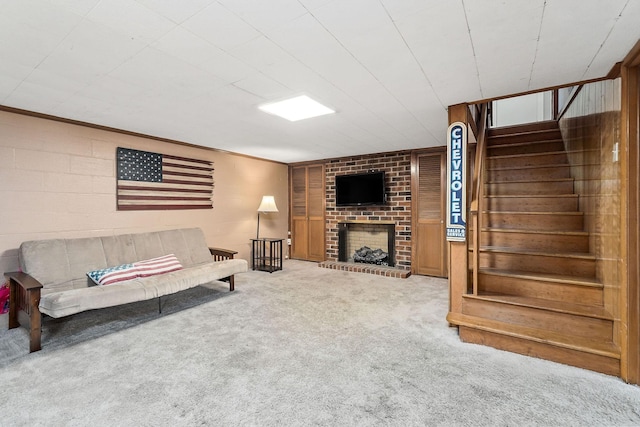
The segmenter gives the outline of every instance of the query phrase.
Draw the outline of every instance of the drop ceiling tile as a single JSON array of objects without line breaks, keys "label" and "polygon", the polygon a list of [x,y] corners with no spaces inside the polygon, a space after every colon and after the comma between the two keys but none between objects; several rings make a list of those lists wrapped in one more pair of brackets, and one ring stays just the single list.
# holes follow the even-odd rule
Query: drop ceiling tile
[{"label": "drop ceiling tile", "polygon": [[151,47],[175,57],[190,64],[197,66],[216,54],[220,50],[208,42],[181,27],[177,26],[169,32],[151,44]]},{"label": "drop ceiling tile", "polygon": [[596,55],[593,59],[593,62],[582,78],[586,79],[597,78],[607,74],[615,63],[622,61],[627,54],[633,47],[636,41],[640,39],[640,2],[635,1],[631,1],[626,4],[615,22],[612,30]]},{"label": "drop ceiling tile", "polygon": [[[329,6],[319,9],[316,15],[321,22],[360,63],[388,90],[396,95],[396,88],[406,86],[405,81],[418,82],[429,85],[419,65],[406,45],[401,35],[382,7],[366,7],[368,3],[359,0],[347,2],[339,2],[340,7],[332,7],[338,3],[333,3]],[[366,9],[368,13],[362,19],[358,19],[358,24],[352,24],[360,9]]]},{"label": "drop ceiling tile", "polygon": [[0,77],[3,78],[13,79],[19,82],[25,79],[33,70],[33,66],[25,65],[18,61],[11,61],[12,56],[8,55],[0,50],[0,54],[2,57],[7,59],[7,61],[0,61]]},{"label": "drop ceiling tile", "polygon": [[300,0],[300,2],[307,10],[312,11],[336,0]]},{"label": "drop ceiling tile", "polygon": [[152,11],[133,0],[112,0],[100,2],[95,8],[93,8],[87,16],[90,21],[107,26],[118,33],[136,40],[140,40],[146,43],[150,43],[169,32],[176,24],[163,16]]},{"label": "drop ceiling tile", "polygon": [[13,92],[13,91],[17,89],[22,81],[22,79],[13,78],[4,74],[0,70],[0,104],[5,105],[10,105],[7,103],[7,99]]},{"label": "drop ceiling tile", "polygon": [[268,37],[284,50],[304,64],[324,77],[332,80],[359,81],[366,72],[362,67],[339,43],[332,34],[327,31],[323,26],[310,15],[304,15],[303,17],[291,22],[275,31],[269,33]]},{"label": "drop ceiling tile", "polygon": [[99,24],[83,21],[75,28],[73,32],[58,45],[54,52],[37,67],[44,71],[66,76],[67,78],[85,82],[90,82],[101,76],[105,75],[142,49],[145,45],[140,42],[115,32]]},{"label": "drop ceiling tile", "polygon": [[381,27],[390,23],[390,19],[385,10],[379,2],[372,2],[368,0],[342,0],[329,3],[321,7],[314,11],[313,16],[329,31],[339,39],[349,39],[368,34],[373,34]]},{"label": "drop ceiling tile", "polygon": [[81,22],[82,18],[76,14],[41,1],[14,1],[3,4],[0,15],[0,50],[3,54],[3,61],[5,60],[4,53],[10,51],[12,55],[9,60],[19,59],[24,65],[31,64],[36,65],[42,57],[52,52],[61,41]]},{"label": "drop ceiling tile", "polygon": [[[475,58],[461,4],[452,2],[442,2],[433,5],[429,8],[406,17],[396,23],[403,36],[432,86],[437,97],[446,105],[458,103],[481,98],[482,94],[476,68]],[[423,25],[428,21],[432,25]]]},{"label": "drop ceiling tile", "polygon": [[102,77],[90,85],[83,88],[75,94],[82,98],[99,100],[103,102],[107,102],[113,105],[130,105],[137,102],[141,105],[145,103],[142,97],[145,91],[142,87],[129,83],[117,78],[108,75]]},{"label": "drop ceiling tile", "polygon": [[241,45],[229,50],[229,53],[258,70],[263,71],[275,64],[292,61],[293,56],[273,41],[262,35],[259,36]]},{"label": "drop ceiling tile", "polygon": [[278,27],[307,13],[307,10],[300,4],[298,0],[271,0],[267,1],[261,0],[219,0],[218,2],[231,11],[241,19],[260,31],[266,31]]},{"label": "drop ceiling tile", "polygon": [[160,0],[135,0],[139,3],[176,23],[180,24],[215,2],[215,0],[196,0],[182,1]]},{"label": "drop ceiling tile", "polygon": [[48,3],[64,8],[77,14],[81,16],[84,16],[90,12],[101,0],[48,0]]},{"label": "drop ceiling tile", "polygon": [[[495,97],[529,90],[529,80],[533,63],[536,56],[537,40],[543,13],[543,1],[519,0],[498,5],[487,7],[487,3],[479,0],[465,1],[465,7],[468,20],[484,97]],[[504,70],[508,70],[510,78],[504,79]]]},{"label": "drop ceiling tile", "polygon": [[[560,78],[569,78],[568,82],[578,81],[583,79],[592,60],[614,26],[626,2],[622,0],[617,0],[609,2],[602,2],[595,0],[587,0],[579,2],[580,14],[573,13],[578,6],[578,2],[563,2],[547,3],[547,8],[542,25],[537,57],[533,71],[532,80],[540,84],[561,84],[567,81]],[[563,66],[565,64],[571,64],[572,72],[559,75],[555,79],[546,77],[548,70]],[[572,16],[570,20],[563,18],[563,16]]]},{"label": "drop ceiling tile", "polygon": [[45,87],[53,91],[57,91],[61,93],[66,93],[69,97],[87,86],[87,84],[77,80],[68,78],[67,76],[54,73],[50,73],[36,68],[24,81],[26,83],[41,87]]},{"label": "drop ceiling tile", "polygon": [[5,102],[9,105],[13,107],[30,110],[42,113],[51,114],[56,114],[59,105],[68,99],[72,95],[68,92],[53,88],[46,84],[35,83],[26,81],[20,83],[19,87],[5,98]]},{"label": "drop ceiling tile", "polygon": [[109,74],[111,76],[142,88],[155,98],[159,98],[164,94],[169,102],[176,99],[189,99],[200,95],[203,91],[207,91],[223,85],[224,83],[209,73],[175,58],[169,55],[152,48],[147,48]]},{"label": "drop ceiling tile", "polygon": [[221,50],[218,49],[207,52],[211,55],[206,60],[199,64],[199,68],[207,72],[226,83],[232,83],[236,81],[241,80],[252,74],[255,70],[244,62]]},{"label": "drop ceiling tile", "polygon": [[338,89],[368,108],[375,109],[384,104],[395,101],[391,97],[370,72],[339,43],[336,38],[311,16],[306,15],[269,34],[270,39],[323,79],[327,80]]},{"label": "drop ceiling tile", "polygon": [[283,98],[284,97],[293,95],[292,91],[281,84],[259,73],[256,73],[241,80],[234,82],[233,85],[234,86],[257,96],[266,101]]},{"label": "drop ceiling tile", "polygon": [[[558,3],[541,0],[469,0],[451,2],[415,0],[313,0],[260,2],[256,0],[190,0],[182,3],[165,0],[114,0],[118,3],[93,0],[0,1],[0,103],[91,122],[281,161],[300,161],[393,150],[444,145],[447,121],[446,105],[516,92],[527,86],[538,87],[575,81],[577,76],[600,77],[640,38],[638,1],[567,0]],[[283,92],[306,93],[339,110],[335,115],[290,124],[262,113],[255,108],[265,97],[279,96]],[[542,4],[546,4],[540,42],[538,38]]]},{"label": "drop ceiling tile", "polygon": [[434,2],[426,2],[423,0],[381,0],[381,2],[387,12],[392,18],[394,21],[398,21],[420,12],[424,13],[424,11],[432,7]]},{"label": "drop ceiling tile", "polygon": [[259,36],[259,32],[241,19],[218,3],[213,3],[187,20],[181,25],[186,29],[190,31],[222,49],[226,50],[245,43]]}]

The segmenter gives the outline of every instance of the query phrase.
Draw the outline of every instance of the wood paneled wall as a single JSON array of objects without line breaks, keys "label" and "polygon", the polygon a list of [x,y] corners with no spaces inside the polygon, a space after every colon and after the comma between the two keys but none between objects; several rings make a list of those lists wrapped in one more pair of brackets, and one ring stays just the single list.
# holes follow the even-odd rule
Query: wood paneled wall
[{"label": "wood paneled wall", "polygon": [[[620,139],[621,113],[621,80],[617,79],[599,81],[585,85],[559,122],[571,166],[572,175],[575,180],[575,191],[580,196],[579,203],[580,209],[585,215],[585,231],[590,232],[590,252],[597,257],[596,276],[605,285],[604,302],[605,308],[613,314],[618,323],[620,319],[619,304],[621,277],[621,195],[622,189],[620,160],[614,160],[614,150]],[[623,156],[622,147],[618,147],[619,159]]]}]

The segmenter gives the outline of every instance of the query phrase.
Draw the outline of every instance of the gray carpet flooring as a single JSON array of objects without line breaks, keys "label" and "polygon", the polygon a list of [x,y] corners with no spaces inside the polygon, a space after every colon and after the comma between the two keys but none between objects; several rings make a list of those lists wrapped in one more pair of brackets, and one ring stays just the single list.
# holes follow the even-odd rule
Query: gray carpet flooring
[{"label": "gray carpet flooring", "polygon": [[480,425],[608,426],[640,425],[640,389],[612,377],[572,367],[460,342],[455,328],[449,328],[445,320],[448,304],[446,280],[415,276],[404,280],[318,268],[314,262],[286,261],[284,270],[275,273],[251,272],[236,276],[236,291],[229,294],[227,285],[218,282],[164,298],[162,315],[155,300],[79,314],[62,319],[46,318],[43,327],[43,351],[28,355],[26,329],[6,330],[7,315],[0,317],[0,425],[7,426],[157,426],[172,425],[259,426]]}]

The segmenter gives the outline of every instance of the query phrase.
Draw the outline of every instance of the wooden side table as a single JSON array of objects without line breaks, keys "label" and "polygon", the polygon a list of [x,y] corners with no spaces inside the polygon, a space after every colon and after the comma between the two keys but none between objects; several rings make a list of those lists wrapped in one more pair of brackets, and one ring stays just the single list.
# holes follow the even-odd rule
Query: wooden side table
[{"label": "wooden side table", "polygon": [[257,239],[251,239],[252,243],[252,269],[254,270],[267,271],[271,273],[278,270],[282,270],[283,258],[283,239],[273,238],[261,238]]}]

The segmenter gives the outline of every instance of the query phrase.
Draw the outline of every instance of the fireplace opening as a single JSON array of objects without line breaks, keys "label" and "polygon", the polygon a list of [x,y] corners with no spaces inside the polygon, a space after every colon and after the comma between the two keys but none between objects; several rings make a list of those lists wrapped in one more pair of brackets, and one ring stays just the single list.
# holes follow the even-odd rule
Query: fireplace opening
[{"label": "fireplace opening", "polygon": [[369,223],[346,222],[338,224],[338,261],[345,262],[364,263],[385,266],[395,266],[395,261],[394,251],[395,247],[395,224],[383,223]]}]

